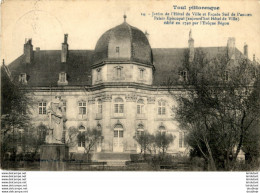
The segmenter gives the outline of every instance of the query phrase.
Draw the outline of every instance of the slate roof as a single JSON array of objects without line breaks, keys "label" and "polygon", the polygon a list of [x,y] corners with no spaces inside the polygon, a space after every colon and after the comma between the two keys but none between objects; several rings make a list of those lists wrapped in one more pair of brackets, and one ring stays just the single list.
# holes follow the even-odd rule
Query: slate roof
[{"label": "slate roof", "polygon": [[[165,84],[169,78],[170,77],[175,76],[173,75],[178,76],[178,72],[183,66],[183,62],[185,50],[189,49],[187,48],[154,48],[153,50],[152,48],[153,56],[153,63],[155,67],[155,71],[154,76],[153,85],[160,86]],[[200,47],[198,48],[194,48],[196,53],[196,49],[200,49],[201,50],[206,54],[206,58],[211,59],[218,56],[219,55],[223,55],[227,53],[227,47]],[[235,49],[235,52],[236,58],[240,58],[243,54],[237,49]]]},{"label": "slate roof", "polygon": [[[150,45],[148,40],[146,36],[142,31],[137,28],[130,25],[126,22],[123,23],[107,31],[101,36],[96,45],[93,60],[94,58],[94,63],[98,63],[98,62],[111,59],[108,55],[109,44],[114,41],[125,42],[125,46],[126,44],[127,46],[130,41],[131,58],[130,56],[129,61],[141,62],[147,64],[152,65],[152,54]],[[123,58],[121,58],[113,58],[113,60],[119,60]]]},{"label": "slate roof", "polygon": [[[34,51],[34,58],[33,63],[29,64],[24,63],[24,55],[22,55],[15,60],[10,64],[8,66],[14,80],[14,81],[18,81],[18,78],[21,73],[26,73],[28,82],[27,85],[32,86],[57,86],[58,81],[60,72],[65,71],[67,74],[68,85],[73,86],[91,86],[91,66],[94,62],[93,60],[94,50],[69,50],[69,55],[67,63],[61,63],[61,50],[42,50],[40,51]],[[155,68],[153,84],[155,86],[160,86],[164,84],[167,79],[175,74],[176,76],[178,70],[182,65],[184,53],[187,48],[152,48],[153,56],[153,63]],[[211,58],[220,54],[224,54],[228,51],[226,47],[205,47],[201,48],[207,55],[207,57]],[[236,49],[236,55],[243,55],[240,51]]]},{"label": "slate roof", "polygon": [[40,51],[34,51],[34,59],[32,63],[28,64],[24,63],[24,54],[19,57],[8,66],[14,79],[14,81],[18,81],[18,78],[21,73],[26,73],[28,77],[27,78],[29,86],[56,86],[59,78],[59,73],[63,71],[67,72],[67,79],[69,83],[68,85],[91,85],[91,66],[92,62],[93,50],[69,50],[69,55],[67,63],[61,63],[61,50],[42,50]]}]

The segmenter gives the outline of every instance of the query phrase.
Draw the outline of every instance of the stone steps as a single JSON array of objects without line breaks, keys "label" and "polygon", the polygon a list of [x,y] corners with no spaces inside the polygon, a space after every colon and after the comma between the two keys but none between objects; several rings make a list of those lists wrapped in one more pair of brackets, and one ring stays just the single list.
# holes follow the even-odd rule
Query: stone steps
[{"label": "stone steps", "polygon": [[128,153],[105,153],[101,152],[103,153],[95,153],[93,157],[93,160],[104,161],[129,161],[130,159],[130,154]]},{"label": "stone steps", "polygon": [[107,166],[125,166],[125,164],[126,160],[106,160],[107,164]]}]

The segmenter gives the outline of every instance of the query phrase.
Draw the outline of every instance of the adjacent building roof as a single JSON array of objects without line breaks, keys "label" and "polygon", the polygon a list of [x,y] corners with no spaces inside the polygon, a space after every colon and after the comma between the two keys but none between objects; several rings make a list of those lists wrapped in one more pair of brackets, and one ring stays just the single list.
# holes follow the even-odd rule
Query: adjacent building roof
[{"label": "adjacent building roof", "polygon": [[[93,57],[96,51],[92,50],[69,50],[69,55],[66,63],[61,63],[61,50],[41,50],[39,51],[34,51],[34,55],[33,62],[29,64],[24,63],[25,57],[23,54],[10,64],[8,66],[14,80],[14,81],[18,81],[18,78],[21,73],[26,73],[27,77],[27,86],[57,86],[58,81],[60,72],[66,72],[67,74],[68,85],[73,86],[91,86],[91,66],[94,62]],[[178,71],[181,67],[183,62],[184,53],[187,48],[156,48],[152,49],[153,55],[153,64],[155,68],[153,84],[155,86],[159,86],[164,85],[168,78],[173,76],[178,75]],[[207,55],[207,57],[211,58],[220,54],[224,54],[228,51],[226,47],[207,47],[201,48]],[[236,55],[241,55],[241,52],[236,49]]]}]

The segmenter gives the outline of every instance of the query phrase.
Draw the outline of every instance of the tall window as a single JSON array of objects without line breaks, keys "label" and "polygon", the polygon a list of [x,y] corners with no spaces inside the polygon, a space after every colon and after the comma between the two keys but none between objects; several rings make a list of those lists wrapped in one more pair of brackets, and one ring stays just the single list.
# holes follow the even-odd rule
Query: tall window
[{"label": "tall window", "polygon": [[187,71],[179,71],[179,75],[182,79],[183,81],[187,81]]},{"label": "tall window", "polygon": [[144,73],[145,69],[141,68],[139,70],[139,77],[140,79],[144,79]]},{"label": "tall window", "polygon": [[82,101],[78,103],[79,110],[79,114],[84,115],[86,114],[86,102],[84,101]]},{"label": "tall window", "polygon": [[97,81],[100,81],[101,79],[101,68],[98,68],[97,71]]},{"label": "tall window", "polygon": [[144,101],[141,99],[140,98],[137,102],[137,114],[143,114],[144,112]]},{"label": "tall window", "polygon": [[160,100],[159,102],[158,100],[158,115],[165,115],[166,113],[166,102],[164,100]]},{"label": "tall window", "polygon": [[121,78],[121,72],[122,74],[121,69],[122,68],[117,68],[117,77],[120,78]]},{"label": "tall window", "polygon": [[115,99],[114,109],[114,113],[117,114],[123,114],[124,112],[124,102],[122,98],[119,97]]},{"label": "tall window", "polygon": [[120,137],[118,138],[123,138],[123,126],[120,124],[116,124],[114,130],[114,137],[116,138]]},{"label": "tall window", "polygon": [[122,78],[122,68],[124,68],[120,66],[116,66],[115,69],[115,77],[118,79]]},{"label": "tall window", "polygon": [[138,136],[144,135],[144,126],[142,124],[138,124],[136,135],[137,133],[137,137]]},{"label": "tall window", "polygon": [[120,51],[119,47],[116,47],[116,53],[119,53]]},{"label": "tall window", "polygon": [[46,102],[40,102],[39,104],[38,102],[39,114],[46,114]]},{"label": "tall window", "polygon": [[78,141],[78,147],[85,147],[85,127],[84,126],[80,126],[79,128]]},{"label": "tall window", "polygon": [[187,146],[187,145],[186,134],[187,136],[186,132],[179,132],[179,147],[182,148]]},{"label": "tall window", "polygon": [[102,114],[102,100],[100,99],[99,98],[97,102],[98,114]]}]

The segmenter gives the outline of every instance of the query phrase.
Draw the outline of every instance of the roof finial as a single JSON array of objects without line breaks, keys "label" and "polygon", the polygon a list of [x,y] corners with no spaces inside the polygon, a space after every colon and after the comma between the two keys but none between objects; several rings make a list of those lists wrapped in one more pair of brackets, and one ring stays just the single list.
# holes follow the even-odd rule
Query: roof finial
[{"label": "roof finial", "polygon": [[127,17],[125,13],[123,17],[124,18],[124,22],[126,22],[126,19]]}]

